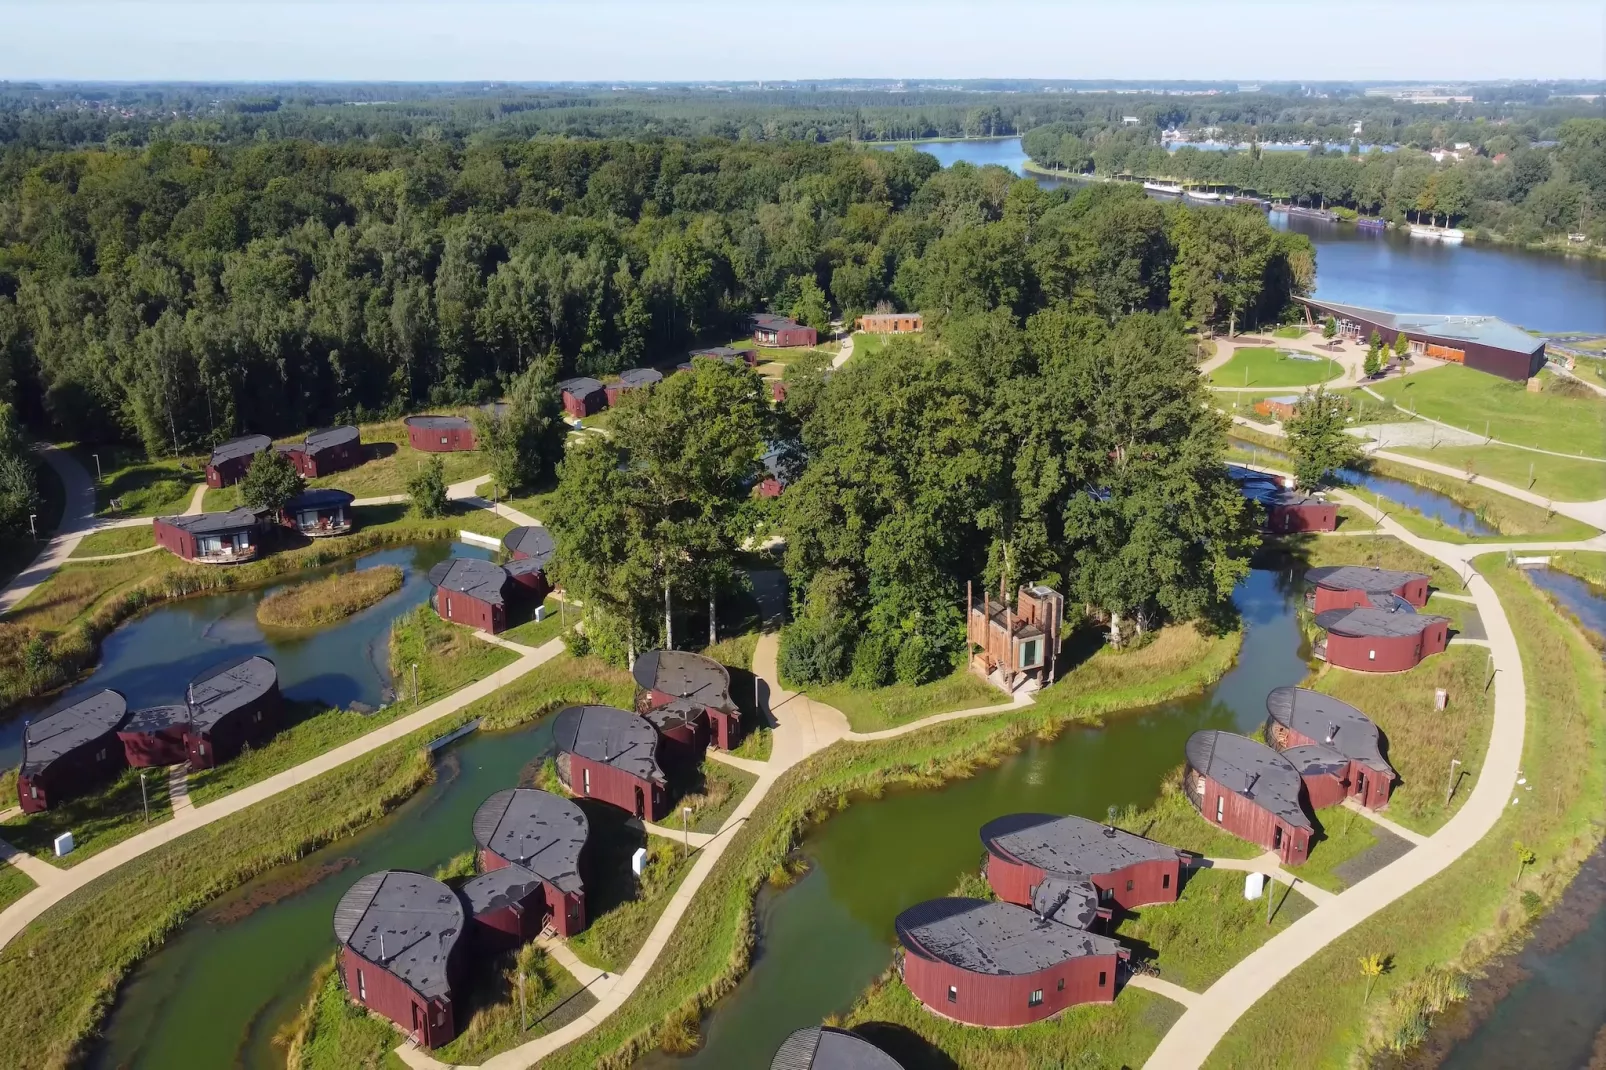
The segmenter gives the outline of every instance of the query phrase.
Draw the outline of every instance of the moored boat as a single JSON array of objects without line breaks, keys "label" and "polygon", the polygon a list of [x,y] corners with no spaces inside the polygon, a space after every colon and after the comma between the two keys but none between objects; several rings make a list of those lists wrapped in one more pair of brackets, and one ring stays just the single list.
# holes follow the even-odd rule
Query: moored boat
[{"label": "moored boat", "polygon": [[1175,184],[1146,181],[1142,185],[1146,191],[1170,195],[1179,195],[1184,191],[1180,185]]}]

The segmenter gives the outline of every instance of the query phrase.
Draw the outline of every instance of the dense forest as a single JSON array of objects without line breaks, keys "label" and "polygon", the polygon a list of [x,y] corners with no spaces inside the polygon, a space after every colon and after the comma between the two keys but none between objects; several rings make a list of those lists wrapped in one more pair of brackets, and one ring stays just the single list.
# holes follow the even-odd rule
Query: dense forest
[{"label": "dense forest", "polygon": [[1144,135],[1051,124],[1027,132],[1022,145],[1033,160],[1052,168],[1102,175],[1168,179],[1225,186],[1315,206],[1339,206],[1397,221],[1465,223],[1516,241],[1535,241],[1547,236],[1583,233],[1596,241],[1606,241],[1606,119],[1573,118],[1560,123],[1553,143],[1530,146],[1523,137],[1508,132],[1486,133],[1480,142],[1466,142],[1460,160],[1448,155],[1438,162],[1426,152],[1407,149],[1391,152],[1313,146],[1307,153],[1280,151],[1203,151],[1187,146],[1170,153]]}]

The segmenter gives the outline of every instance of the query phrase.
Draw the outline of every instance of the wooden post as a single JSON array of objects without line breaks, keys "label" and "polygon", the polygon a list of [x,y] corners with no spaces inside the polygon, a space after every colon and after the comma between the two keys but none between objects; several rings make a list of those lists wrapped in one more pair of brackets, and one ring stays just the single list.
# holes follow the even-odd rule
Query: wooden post
[{"label": "wooden post", "polygon": [[528,1027],[525,986],[525,974],[522,966],[518,972],[517,978],[521,1019],[521,1031],[527,1031]]}]

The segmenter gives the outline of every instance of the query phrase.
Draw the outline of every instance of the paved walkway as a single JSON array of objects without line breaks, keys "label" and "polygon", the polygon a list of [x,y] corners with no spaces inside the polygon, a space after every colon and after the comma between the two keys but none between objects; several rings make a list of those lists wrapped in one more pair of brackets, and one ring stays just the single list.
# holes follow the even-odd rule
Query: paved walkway
[{"label": "paved walkway", "polygon": [[1186,1007],[1192,1006],[1198,998],[1198,994],[1179,985],[1148,974],[1130,974],[1123,987],[1133,987],[1151,991]]},{"label": "paved walkway", "polygon": [[[1499,445],[1534,453],[1579,461],[1606,463],[1606,458],[1578,453],[1568,453],[1501,440],[1488,436],[1477,436],[1478,440],[1485,445]],[[1435,425],[1461,436],[1477,433],[1439,420],[1428,417],[1399,405],[1368,387],[1361,387],[1368,395],[1403,413],[1408,413],[1413,420]]]},{"label": "paved walkway", "polygon": [[63,513],[54,535],[44,546],[36,559],[0,591],[0,614],[9,611],[52,575],[71,554],[85,535],[95,527],[95,485],[88,473],[78,461],[65,451],[50,444],[34,447],[55,472],[63,485],[65,496]]},{"label": "paved walkway", "polygon": [[1200,867],[1204,868],[1251,873],[1266,874],[1285,886],[1295,889],[1314,903],[1321,903],[1333,899],[1336,894],[1313,885],[1298,875],[1282,867],[1281,858],[1274,852],[1268,851],[1259,856],[1247,859],[1209,857],[1203,860]]},{"label": "paved walkway", "polygon": [[189,793],[187,764],[178,764],[168,768],[168,791],[172,813],[176,816],[195,808]]},{"label": "paved walkway", "polygon": [[[1341,375],[1320,385],[1333,389],[1358,386],[1365,379],[1364,364],[1367,346],[1338,338],[1335,350],[1328,350],[1318,330],[1308,332],[1299,339],[1266,338],[1255,336],[1224,337],[1215,339],[1216,352],[1200,364],[1200,372],[1207,378],[1216,370],[1228,363],[1239,350],[1251,348],[1273,348],[1294,350],[1330,359],[1339,364],[1342,370]],[[1259,393],[1282,390],[1296,394],[1307,388],[1300,386],[1279,387],[1252,384],[1245,386],[1211,385],[1211,389],[1224,392],[1250,392]],[[1418,356],[1411,365],[1403,369],[1404,375],[1417,374],[1441,366],[1443,362]]]},{"label": "paved walkway", "polygon": [[18,849],[6,841],[0,840],[0,863],[8,863],[15,866],[34,881],[41,889],[55,885],[62,877],[64,872],[47,862]]}]

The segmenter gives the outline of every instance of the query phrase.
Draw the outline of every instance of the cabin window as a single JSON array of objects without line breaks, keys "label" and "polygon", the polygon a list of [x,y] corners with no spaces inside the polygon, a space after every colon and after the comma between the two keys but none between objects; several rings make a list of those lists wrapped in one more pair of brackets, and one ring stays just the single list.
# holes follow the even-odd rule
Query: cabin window
[{"label": "cabin window", "polygon": [[447,612],[447,616],[449,619],[452,615],[452,602],[449,597],[446,602]]},{"label": "cabin window", "polygon": [[1107,986],[1107,971],[1100,971],[1098,977],[1098,987],[1102,988]]},{"label": "cabin window", "polygon": [[1063,992],[1065,988],[1065,980],[1062,976],[1057,983],[1057,991]]},{"label": "cabin window", "polygon": [[1029,997],[1029,1006],[1034,1007],[1040,1005],[1043,1001],[1043,990],[1033,990]]},{"label": "cabin window", "polygon": [[1113,899],[1113,889],[1109,888],[1099,889],[1099,897],[1101,901],[1107,902]]},{"label": "cabin window", "polygon": [[1041,665],[1038,640],[1033,639],[1023,643],[1021,649],[1021,659],[1020,664],[1022,668],[1032,668]]},{"label": "cabin window", "polygon": [[356,972],[357,986],[359,999],[366,1000],[366,990],[364,974],[359,968]]},{"label": "cabin window", "polygon": [[1375,660],[1376,654],[1375,649],[1373,650],[1369,650],[1368,655],[1369,660]]},{"label": "cabin window", "polygon": [[1219,823],[1223,821],[1224,813],[1224,796],[1218,796],[1217,801],[1215,820]]},{"label": "cabin window", "polygon": [[107,754],[107,750],[103,748],[96,753],[96,761],[105,761]]},{"label": "cabin window", "polygon": [[253,719],[256,722],[260,723],[262,719],[262,714],[260,710],[255,712]]},{"label": "cabin window", "polygon": [[1281,848],[1283,839],[1283,830],[1281,826],[1274,827],[1273,845],[1273,849],[1277,850]]},{"label": "cabin window", "polygon": [[419,1029],[420,1025],[420,1014],[418,1005],[416,1003],[411,1005],[412,1030],[416,1033]]},{"label": "cabin window", "polygon": [[591,792],[591,786],[589,769],[582,769],[583,793],[589,796]]},{"label": "cabin window", "polygon": [[197,752],[199,757],[204,757],[206,753],[205,745],[204,742],[197,745]]},{"label": "cabin window", "polygon": [[1126,891],[1131,892],[1134,890],[1135,884],[1134,880],[1128,879],[1125,883],[1126,887]]},{"label": "cabin window", "polygon": [[957,1003],[957,986],[949,985],[947,992],[947,1000],[951,1003]]},{"label": "cabin window", "polygon": [[1162,889],[1165,890],[1170,888],[1171,881],[1171,877],[1169,873],[1162,874]]},{"label": "cabin window", "polygon": [[40,798],[40,794],[36,785],[30,783],[29,789],[31,798],[36,799]]},{"label": "cabin window", "polygon": [[448,437],[444,435],[440,437],[440,445],[448,445]]}]

